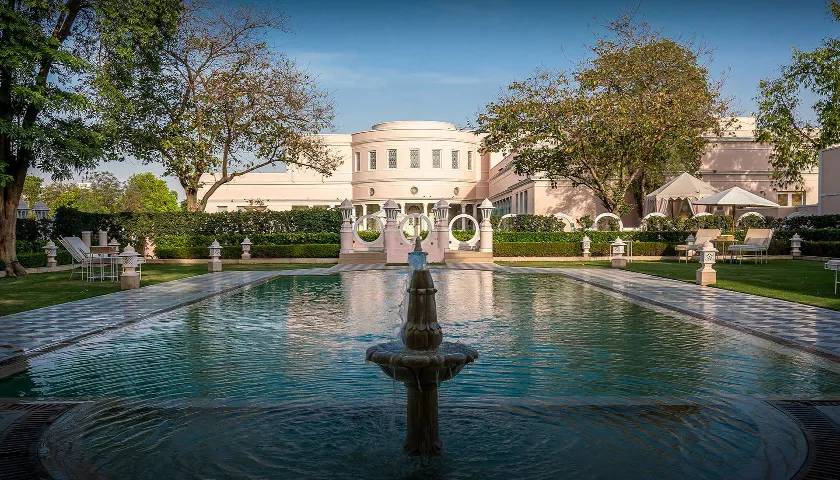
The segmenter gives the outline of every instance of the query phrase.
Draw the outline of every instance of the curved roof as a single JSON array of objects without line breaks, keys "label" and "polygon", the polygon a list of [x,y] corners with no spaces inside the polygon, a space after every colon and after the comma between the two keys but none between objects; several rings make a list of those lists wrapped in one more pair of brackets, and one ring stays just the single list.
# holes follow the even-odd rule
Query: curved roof
[{"label": "curved roof", "polygon": [[709,184],[685,172],[684,172],[660,187],[646,196],[646,198],[675,199],[683,198],[694,199],[702,198],[713,194],[717,192],[715,188]]},{"label": "curved roof", "polygon": [[453,130],[457,130],[457,127],[453,124],[449,122],[437,121],[387,121],[372,125],[372,130]]},{"label": "curved roof", "polygon": [[775,207],[779,207],[779,205],[765,198],[752,193],[736,186],[725,190],[718,193],[701,199],[694,202],[695,205],[710,205],[733,206]]}]

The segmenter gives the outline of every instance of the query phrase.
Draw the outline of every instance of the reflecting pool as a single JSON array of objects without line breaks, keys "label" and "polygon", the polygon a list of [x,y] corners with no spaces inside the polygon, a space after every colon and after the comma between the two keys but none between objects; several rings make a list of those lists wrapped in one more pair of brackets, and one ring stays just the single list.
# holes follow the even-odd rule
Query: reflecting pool
[{"label": "reflecting pool", "polygon": [[479,360],[440,390],[443,456],[433,459],[408,458],[401,453],[405,403],[403,386],[384,380],[379,369],[363,362],[366,347],[396,338],[405,273],[396,271],[355,272],[332,276],[287,277],[152,318],[33,359],[27,372],[0,381],[0,396],[87,401],[58,420],[47,433],[41,450],[45,466],[58,478],[158,478],[176,477],[316,478],[509,478],[513,471],[518,478],[789,478],[804,461],[805,440],[795,423],[760,399],[777,397],[812,398],[840,394],[840,374],[833,365],[718,326],[657,312],[602,291],[551,275],[504,274],[478,271],[432,270],[437,288],[438,316],[448,340],[465,342],[480,352]]}]

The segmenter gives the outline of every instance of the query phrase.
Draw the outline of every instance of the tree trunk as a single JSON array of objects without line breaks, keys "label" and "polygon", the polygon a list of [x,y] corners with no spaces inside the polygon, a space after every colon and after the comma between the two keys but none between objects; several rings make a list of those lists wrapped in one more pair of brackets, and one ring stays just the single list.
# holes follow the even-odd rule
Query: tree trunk
[{"label": "tree trunk", "polygon": [[[5,265],[5,270],[8,276],[13,276],[26,275],[26,269],[17,261],[16,254],[16,217],[17,207],[23,187],[23,181],[18,181],[18,175],[14,175],[14,179],[0,190],[0,240],[0,259]],[[22,169],[24,179],[26,169]]]},{"label": "tree trunk", "polygon": [[188,187],[184,187],[186,199],[186,207],[188,212],[196,212],[201,211],[204,209],[199,210],[199,204],[197,198],[197,189]]}]

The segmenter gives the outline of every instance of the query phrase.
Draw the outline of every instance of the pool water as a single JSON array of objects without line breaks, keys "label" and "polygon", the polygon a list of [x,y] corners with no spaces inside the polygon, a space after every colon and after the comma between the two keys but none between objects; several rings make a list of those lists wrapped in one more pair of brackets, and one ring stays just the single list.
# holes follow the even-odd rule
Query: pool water
[{"label": "pool water", "polygon": [[272,282],[161,315],[33,359],[27,372],[0,381],[0,396],[89,401],[58,420],[44,438],[42,461],[57,478],[237,477],[242,478],[510,478],[512,471],[518,478],[790,478],[804,459],[804,438],[796,425],[761,399],[826,397],[840,393],[840,374],[832,365],[711,324],[671,316],[556,276],[435,270],[439,318],[446,340],[464,342],[479,350],[480,359],[440,389],[443,456],[426,461],[401,455],[404,391],[363,359],[367,346],[395,339],[405,274],[397,271],[354,272],[333,276],[280,277]]}]

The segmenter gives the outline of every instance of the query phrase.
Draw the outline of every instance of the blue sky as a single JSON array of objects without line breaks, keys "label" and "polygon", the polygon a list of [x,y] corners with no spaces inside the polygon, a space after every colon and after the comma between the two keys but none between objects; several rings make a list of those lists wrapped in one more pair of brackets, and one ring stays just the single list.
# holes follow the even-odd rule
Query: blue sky
[{"label": "blue sky", "polygon": [[[462,126],[470,125],[485,105],[498,97],[508,82],[530,76],[537,68],[570,70],[586,59],[589,47],[610,21],[626,12],[665,35],[688,41],[711,50],[710,70],[715,78],[723,78],[725,95],[732,98],[735,111],[743,115],[754,112],[758,80],[776,75],[780,66],[788,62],[793,48],[814,49],[824,37],[835,36],[840,25],[832,22],[825,1],[664,1],[642,0],[635,1],[571,2],[484,0],[480,1],[378,2],[333,1],[275,1],[247,2],[287,16],[289,32],[274,32],[268,39],[271,46],[297,60],[299,66],[311,72],[333,100],[336,113],[334,132],[361,131],[380,121],[400,119],[446,120]],[[161,171],[157,168],[126,162],[101,166],[124,178],[137,171]]]}]

